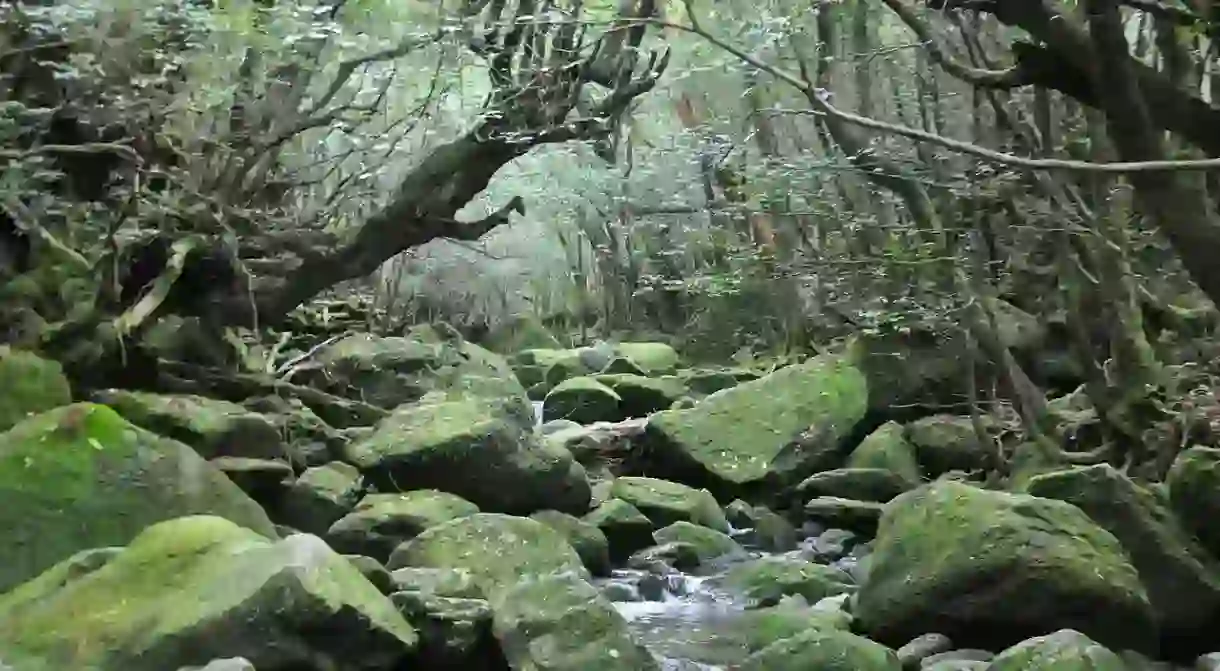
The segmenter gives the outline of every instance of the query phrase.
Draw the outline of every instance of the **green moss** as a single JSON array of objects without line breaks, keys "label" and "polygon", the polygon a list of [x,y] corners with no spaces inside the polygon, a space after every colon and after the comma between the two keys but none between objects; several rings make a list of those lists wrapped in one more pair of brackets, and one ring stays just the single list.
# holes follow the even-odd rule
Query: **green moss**
[{"label": "green moss", "polygon": [[776,556],[756,559],[733,566],[723,578],[721,584],[726,588],[743,595],[756,604],[771,605],[778,603],[783,597],[799,595],[809,603],[815,603],[821,599],[855,590],[850,576],[840,569],[795,558]]},{"label": "green moss", "polygon": [[278,429],[263,415],[251,412],[242,406],[225,401],[192,395],[167,395],[121,390],[108,390],[96,394],[94,400],[111,407],[130,422],[154,432],[187,443],[206,458],[230,456],[273,458],[285,458],[287,454]]},{"label": "green moss", "polygon": [[658,411],[671,407],[674,402],[685,395],[687,390],[678,377],[672,376],[654,378],[631,374],[603,374],[594,377],[597,381],[603,384],[619,395],[624,416],[632,417],[643,417]]},{"label": "green moss", "polygon": [[699,490],[677,483],[648,477],[621,477],[614,480],[608,496],[628,502],[651,520],[658,528],[681,520],[704,526],[723,533],[729,532],[730,528],[723,511],[713,496],[705,490]]},{"label": "green moss", "polygon": [[[170,665],[193,646],[216,653],[251,654],[273,637],[284,635],[276,628],[325,622],[325,614],[353,607],[364,617],[369,631],[396,639],[404,651],[415,644],[415,633],[386,600],[348,561],[311,536],[299,536],[274,543],[225,519],[209,516],[190,516],[155,524],[136,537],[129,546],[101,568],[61,585],[59,567],[0,599],[0,639],[16,649],[76,668],[97,664],[111,668],[152,669]],[[270,582],[285,572],[299,581],[293,589],[266,589]],[[299,601],[307,593],[312,600]]]},{"label": "green moss", "polygon": [[680,362],[680,357],[674,348],[668,344],[656,342],[627,342],[618,344],[613,348],[618,355],[630,360],[640,368],[653,374],[674,372]]},{"label": "green moss", "polygon": [[906,440],[903,426],[891,421],[884,424],[870,434],[853,450],[848,459],[847,466],[851,468],[877,468],[889,471],[913,486],[921,481],[921,473],[914,447]]},{"label": "green moss", "polygon": [[[1141,581],[1116,538],[1093,523],[1080,509],[1060,501],[980,489],[960,482],[939,481],[899,496],[886,505],[869,562],[868,578],[857,595],[854,613],[863,630],[879,641],[904,641],[923,632],[938,631],[949,636],[1022,637],[1047,627],[1071,627],[1103,641],[1112,640],[1138,650],[1155,645],[1154,615]],[[1014,641],[994,640],[987,644],[1009,644]]]},{"label": "green moss", "polygon": [[777,485],[790,485],[829,462],[837,462],[841,442],[865,414],[868,390],[864,376],[847,362],[830,354],[775,371],[770,375],[709,396],[692,409],[663,411],[653,416],[645,433],[660,458],[672,463],[674,469],[699,468],[718,485],[727,489],[753,483],[772,482]]},{"label": "green moss", "polygon": [[494,633],[511,667],[517,669],[545,669],[553,671],[659,671],[659,664],[649,652],[633,640],[625,622],[609,602],[593,587],[576,575],[546,575],[535,580],[524,580],[492,599]]},{"label": "green moss", "polygon": [[182,515],[215,513],[273,538],[276,532],[262,509],[226,477],[184,445],[132,425],[105,406],[75,403],[27,419],[0,436],[0,501],[0,528],[5,529],[6,542],[0,549],[0,592],[39,573],[81,549],[125,545],[148,525]]},{"label": "green moss", "polygon": [[1002,652],[987,667],[989,671],[1127,671],[1129,667],[1118,655],[1081,633],[1071,630],[1062,630],[1052,634],[1029,639]]},{"label": "green moss", "polygon": [[544,403],[544,416],[545,420],[566,419],[584,424],[589,424],[599,421],[617,421],[623,418],[623,412],[620,406],[622,399],[615,391],[591,377],[576,377],[567,379],[556,386],[546,395]]},{"label": "green moss", "polygon": [[834,629],[810,629],[805,632],[770,645],[747,659],[739,668],[743,671],[805,671],[813,669],[820,671],[901,671],[903,666],[893,651],[879,644],[851,633]]},{"label": "green moss", "polygon": [[700,560],[704,561],[730,555],[743,553],[741,546],[728,535],[712,529],[683,521],[679,521],[657,530],[653,535],[659,544],[678,543],[685,543],[694,547]]},{"label": "green moss", "polygon": [[542,523],[532,519],[492,513],[480,513],[432,527],[394,551],[388,565],[391,569],[405,567],[446,568],[465,570],[489,598],[524,578],[564,572],[574,572],[582,576],[588,576],[578,555],[561,533]]},{"label": "green moss", "polygon": [[42,358],[30,352],[12,349],[7,346],[0,346],[0,431],[5,431],[28,416],[71,403],[71,389],[60,365],[56,362]]},{"label": "green moss", "polygon": [[604,533],[595,525],[568,514],[550,510],[533,513],[530,517],[562,533],[580,557],[584,565],[593,575],[603,577],[610,576],[611,566],[608,541]]}]

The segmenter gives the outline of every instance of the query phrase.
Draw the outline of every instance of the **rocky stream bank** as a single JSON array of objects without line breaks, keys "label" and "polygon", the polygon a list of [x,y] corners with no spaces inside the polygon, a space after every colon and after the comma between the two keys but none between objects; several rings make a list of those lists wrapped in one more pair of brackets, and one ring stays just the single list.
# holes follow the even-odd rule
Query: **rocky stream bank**
[{"label": "rocky stream bank", "polygon": [[[1220,448],[1187,445],[1162,483],[1140,484],[1110,465],[1070,466],[1047,462],[1018,444],[1007,479],[988,478],[989,453],[978,442],[979,418],[903,410],[942,397],[962,358],[949,342],[904,352],[887,343],[858,343],[774,370],[688,368],[667,344],[632,343],[577,349],[524,349],[502,357],[443,328],[417,327],[400,337],[352,336],[333,342],[293,370],[290,393],[227,399],[108,390],[75,400],[57,365],[25,352],[0,351],[0,669],[16,671],[241,671],[652,671],[669,670],[808,671],[1202,671],[1220,667]],[[1051,403],[1064,420],[1080,423],[1087,410],[1072,394]],[[1005,439],[997,419],[984,418],[997,441]]]}]

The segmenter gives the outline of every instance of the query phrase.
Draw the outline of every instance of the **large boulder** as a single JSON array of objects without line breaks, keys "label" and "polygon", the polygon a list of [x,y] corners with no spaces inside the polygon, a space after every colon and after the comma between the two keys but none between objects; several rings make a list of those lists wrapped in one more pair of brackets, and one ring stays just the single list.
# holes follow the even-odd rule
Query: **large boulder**
[{"label": "large boulder", "polygon": [[207,514],[223,517],[272,538],[276,530],[262,509],[222,473],[182,443],[136,427],[105,406],[78,403],[30,417],[0,436],[0,529],[4,529],[4,543],[0,545],[0,593],[40,573],[77,552],[89,548],[126,545],[150,524],[186,515]]},{"label": "large boulder", "polygon": [[59,363],[39,357],[31,352],[12,349],[7,346],[0,346],[0,431],[5,431],[29,416],[71,403],[72,398],[71,389]]},{"label": "large boulder", "polygon": [[492,599],[493,631],[511,668],[520,670],[577,671],[660,671],[660,666],[654,657],[632,637],[626,622],[610,603],[591,584],[570,573],[522,580]]},{"label": "large boulder", "polygon": [[152,525],[104,563],[82,566],[78,558],[68,559],[0,599],[0,649],[47,662],[59,669],[123,669],[127,671],[157,671],[207,663],[214,658],[242,656],[259,668],[306,668],[385,669],[401,662],[414,651],[418,636],[387,599],[347,560],[314,536],[296,535],[275,542],[217,516],[189,516]]},{"label": "large boulder", "polygon": [[464,340],[451,328],[439,324],[416,326],[401,337],[384,337],[363,333],[350,336],[328,346],[318,356],[318,369],[308,380],[319,387],[343,395],[357,391],[364,402],[389,409],[417,400],[430,392],[440,391],[477,394],[497,399],[511,412],[528,419],[531,413],[524,389],[503,357]]},{"label": "large boulder", "polygon": [[1037,475],[1029,481],[1025,491],[1036,496],[1063,500],[1080,508],[1095,522],[1119,540],[1139,574],[1158,617],[1165,650],[1184,655],[1195,655],[1210,652],[1215,643],[1215,632],[1220,630],[1220,567],[1179,523],[1160,495],[1137,484],[1109,465],[1104,464]]},{"label": "large boulder", "polygon": [[[969,369],[972,348],[959,324],[905,324],[903,328],[879,329],[859,334],[848,346],[847,355],[868,379],[869,409],[882,411],[896,407],[915,405],[938,407],[969,402],[970,396],[960,383]],[[994,312],[999,340],[1020,358],[1037,352],[1046,339],[1046,328],[1036,317],[1002,300],[986,299]],[[979,361],[978,366],[982,371],[989,362]]]},{"label": "large boulder", "polygon": [[571,546],[564,534],[541,522],[529,518],[493,513],[478,513],[432,527],[395,550],[386,566],[392,570],[406,567],[455,569],[468,573],[484,595],[490,598],[526,577],[571,572],[584,577],[588,576],[579,555]]},{"label": "large boulder", "polygon": [[591,377],[576,377],[564,381],[556,386],[545,396],[543,414],[545,420],[565,419],[582,424],[589,424],[601,421],[618,421],[624,417],[620,404],[622,399],[615,391]]},{"label": "large boulder", "polygon": [[955,481],[940,481],[900,495],[886,505],[869,561],[868,575],[856,597],[854,612],[861,630],[877,641],[898,645],[924,633],[943,633],[960,645],[995,649],[1063,628],[1077,629],[1102,643],[1138,650],[1154,650],[1157,646],[1156,615],[1140,579],[1118,540],[1069,503],[1027,495],[985,490]]},{"label": "large boulder", "polygon": [[720,500],[730,500],[740,495],[774,494],[777,488],[793,485],[814,472],[837,466],[842,460],[845,442],[867,411],[868,387],[862,373],[837,355],[824,355],[776,371],[764,377],[709,396],[692,408],[662,411],[651,418],[643,438],[656,474],[710,489]]},{"label": "large boulder", "polygon": [[656,661],[632,639],[624,620],[587,580],[589,576],[579,556],[562,532],[533,519],[490,513],[479,513],[433,527],[396,549],[388,564],[397,576],[403,567],[456,571],[469,577],[474,587],[491,604],[494,634],[511,668],[568,671],[603,669],[610,671],[659,671]]},{"label": "large boulder", "polygon": [[277,459],[288,459],[288,453],[279,431],[274,423],[261,414],[250,411],[238,404],[194,395],[166,395],[115,389],[94,393],[93,400],[112,408],[129,421],[148,430],[180,441],[192,447],[207,459],[225,456]]},{"label": "large boulder", "polygon": [[484,511],[526,515],[540,509],[554,509],[579,515],[588,510],[592,493],[583,469],[566,450],[538,439],[530,428],[503,410],[496,400],[478,395],[462,396],[433,392],[414,404],[401,406],[378,425],[370,435],[347,446],[348,460],[360,468],[366,478],[380,491],[434,489],[454,494],[470,501]]}]

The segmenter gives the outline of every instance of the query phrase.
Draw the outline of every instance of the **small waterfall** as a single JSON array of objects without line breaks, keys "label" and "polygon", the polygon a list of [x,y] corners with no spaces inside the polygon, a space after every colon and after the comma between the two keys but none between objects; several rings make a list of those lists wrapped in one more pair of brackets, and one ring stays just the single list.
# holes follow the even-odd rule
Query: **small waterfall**
[{"label": "small waterfall", "polygon": [[544,414],[544,401],[531,401],[534,413],[534,419],[535,421],[534,426],[535,430],[539,430],[544,422],[543,418]]}]

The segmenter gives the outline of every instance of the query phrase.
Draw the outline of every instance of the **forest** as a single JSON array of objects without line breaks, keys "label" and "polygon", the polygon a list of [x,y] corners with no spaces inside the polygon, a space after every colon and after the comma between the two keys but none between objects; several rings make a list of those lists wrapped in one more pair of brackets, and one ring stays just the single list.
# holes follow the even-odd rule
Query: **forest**
[{"label": "forest", "polygon": [[0,670],[629,670],[1220,669],[1220,445],[1220,0],[15,0],[0,7],[0,501]]}]

